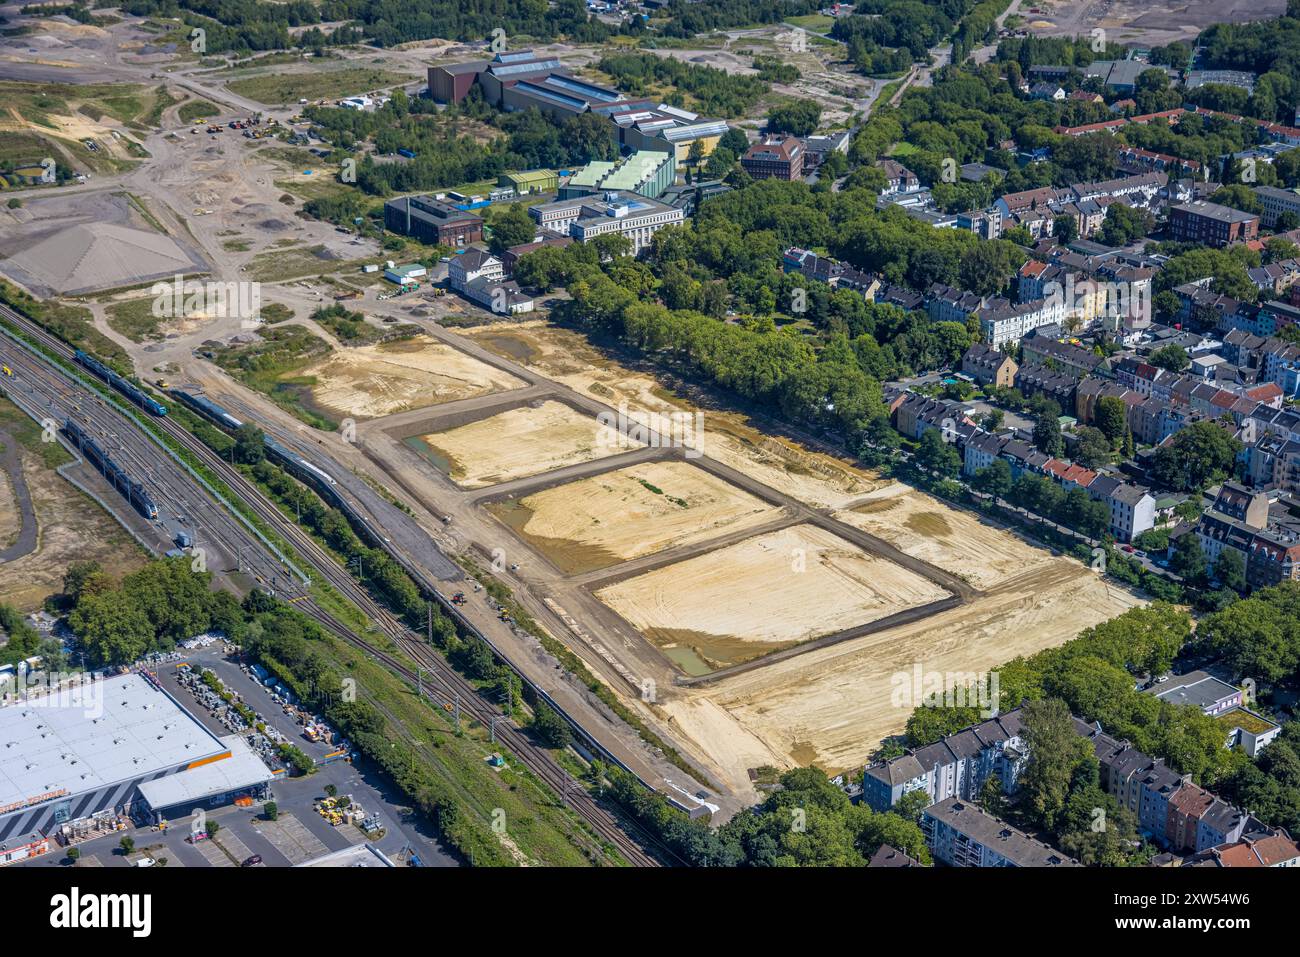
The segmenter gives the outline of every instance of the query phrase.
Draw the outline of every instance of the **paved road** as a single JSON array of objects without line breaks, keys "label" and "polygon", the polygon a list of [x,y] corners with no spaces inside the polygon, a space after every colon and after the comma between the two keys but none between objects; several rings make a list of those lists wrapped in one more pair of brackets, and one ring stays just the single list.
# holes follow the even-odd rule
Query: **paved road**
[{"label": "paved road", "polygon": [[17,508],[21,523],[19,534],[14,544],[0,550],[0,563],[13,561],[35,551],[38,539],[38,526],[29,490],[26,484],[21,461],[21,446],[7,433],[0,430],[0,443],[3,447],[0,457],[0,466],[7,475],[11,492]]}]

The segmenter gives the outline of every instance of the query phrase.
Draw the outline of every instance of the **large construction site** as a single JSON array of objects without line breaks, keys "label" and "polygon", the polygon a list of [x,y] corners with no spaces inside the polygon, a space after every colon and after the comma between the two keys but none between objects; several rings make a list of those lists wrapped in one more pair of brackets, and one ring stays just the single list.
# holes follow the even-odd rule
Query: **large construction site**
[{"label": "large construction site", "polygon": [[[439,544],[491,569],[537,623],[568,646],[726,793],[752,799],[755,769],[815,764],[834,773],[860,766],[881,741],[901,732],[910,711],[891,702],[891,677],[914,668],[979,672],[1066,640],[1140,601],[1080,564],[835,455],[806,447],[736,413],[706,410],[701,448],[671,447],[629,427],[637,441],[609,442],[610,411],[642,424],[697,411],[652,377],[614,362],[577,334],[540,321],[487,324],[460,334],[427,323],[427,331],[445,350],[448,373],[475,362],[491,370],[498,389],[361,421],[347,460],[416,508]],[[358,413],[382,395],[383,385],[361,378],[345,412]],[[206,370],[199,372],[211,392],[239,388]],[[262,413],[261,400],[244,394],[238,400]]]}]

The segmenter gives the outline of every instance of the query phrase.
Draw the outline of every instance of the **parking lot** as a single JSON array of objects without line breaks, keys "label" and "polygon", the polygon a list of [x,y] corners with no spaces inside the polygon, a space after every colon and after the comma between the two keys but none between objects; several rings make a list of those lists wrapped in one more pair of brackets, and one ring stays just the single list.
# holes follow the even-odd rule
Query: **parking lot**
[{"label": "parking lot", "polygon": [[[278,773],[271,787],[278,812],[276,821],[268,820],[260,805],[240,807],[229,804],[204,810],[207,820],[220,825],[213,839],[190,843],[190,817],[179,818],[162,830],[148,826],[108,834],[80,843],[78,867],[131,866],[141,858],[166,859],[168,867],[236,867],[255,855],[262,858],[261,866],[293,866],[368,840],[401,866],[413,850],[425,866],[455,866],[458,862],[440,846],[430,823],[414,813],[389,783],[363,762],[336,761],[318,767],[312,775],[296,777]],[[336,744],[309,741],[298,724],[273,699],[269,690],[249,676],[238,662],[226,659],[223,645],[219,642],[150,663],[164,686],[195,718],[220,737],[237,732],[196,700],[196,694],[180,680],[186,664],[195,669],[210,669],[269,727],[316,761],[337,749]],[[330,825],[314,808],[330,786],[362,807],[366,817],[378,815],[384,836],[370,838],[355,824]],[[66,850],[53,845],[49,853],[14,866],[67,866]],[[125,835],[135,840],[135,852],[126,856],[118,845]]]}]

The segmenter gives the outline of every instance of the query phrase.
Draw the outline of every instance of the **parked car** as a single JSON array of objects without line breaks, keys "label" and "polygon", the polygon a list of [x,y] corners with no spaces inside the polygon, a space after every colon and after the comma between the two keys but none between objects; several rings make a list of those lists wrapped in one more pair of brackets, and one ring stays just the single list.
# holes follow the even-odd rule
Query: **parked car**
[{"label": "parked car", "polygon": [[262,857],[259,855],[252,855],[243,862],[241,866],[244,867],[251,867],[262,863]]}]

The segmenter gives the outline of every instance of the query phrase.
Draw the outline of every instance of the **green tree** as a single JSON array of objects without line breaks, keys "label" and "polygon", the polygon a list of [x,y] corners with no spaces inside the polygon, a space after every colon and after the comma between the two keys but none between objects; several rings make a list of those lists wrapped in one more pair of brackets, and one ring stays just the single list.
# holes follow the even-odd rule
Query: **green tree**
[{"label": "green tree", "polygon": [[975,487],[979,490],[1000,499],[1006,499],[1013,486],[1013,476],[1009,463],[1000,458],[993,461],[990,466],[979,471],[975,478]]},{"label": "green tree", "polygon": [[1112,446],[1106,435],[1099,429],[1087,426],[1080,426],[1075,431],[1074,460],[1087,468],[1095,468],[1110,461]]},{"label": "green tree", "polygon": [[921,438],[916,456],[917,464],[926,471],[935,473],[945,478],[955,478],[960,474],[961,464],[961,457],[952,444],[944,440],[939,429],[926,429]]},{"label": "green tree", "polygon": [[1205,580],[1207,569],[1207,562],[1198,535],[1193,531],[1189,531],[1180,537],[1176,543],[1170,561],[1170,568],[1183,579],[1193,584],[1199,584]]},{"label": "green tree", "polygon": [[1113,447],[1117,447],[1127,432],[1127,406],[1122,399],[1116,396],[1105,396],[1098,400],[1095,416],[1095,426],[1102,432]]},{"label": "green tree", "polygon": [[1062,435],[1058,416],[1049,412],[1038,415],[1032,435],[1033,443],[1038,450],[1050,456],[1060,456],[1064,449],[1064,441]]},{"label": "green tree", "polygon": [[533,730],[541,741],[548,747],[556,749],[562,749],[568,746],[571,740],[571,730],[567,722],[553,709],[543,701],[539,700],[534,710],[534,717],[532,725]]},{"label": "green tree", "polygon": [[276,802],[272,801],[268,801],[263,804],[263,811],[265,818],[269,821],[276,821],[278,818],[278,806]]},{"label": "green tree", "polygon": [[1241,445],[1222,425],[1213,421],[1203,420],[1179,431],[1171,440],[1156,451],[1151,468],[1152,477],[1159,486],[1177,491],[1195,491],[1230,474]]},{"label": "green tree", "polygon": [[537,223],[532,219],[523,203],[511,203],[490,220],[491,234],[490,247],[493,253],[499,256],[511,247],[532,242],[537,234]]},{"label": "green tree", "polygon": [[1190,360],[1187,353],[1182,347],[1172,343],[1152,352],[1148,359],[1150,364],[1174,373],[1181,373],[1189,366]]},{"label": "green tree", "polygon": [[1244,556],[1238,549],[1230,547],[1224,547],[1214,565],[1214,576],[1223,587],[1231,589],[1239,593],[1244,593],[1247,587],[1246,568],[1246,562]]},{"label": "green tree", "polygon": [[1093,758],[1091,744],[1075,731],[1069,708],[1059,699],[1050,698],[1039,701],[1028,702],[1021,711],[1022,735],[1031,756],[1020,780],[1023,805],[1038,824],[1054,831],[1063,816],[1075,772],[1079,765]]},{"label": "green tree", "polygon": [[264,433],[260,428],[251,423],[245,423],[238,428],[235,435],[235,443],[233,449],[234,456],[239,463],[253,465],[263,460],[265,455]]}]

